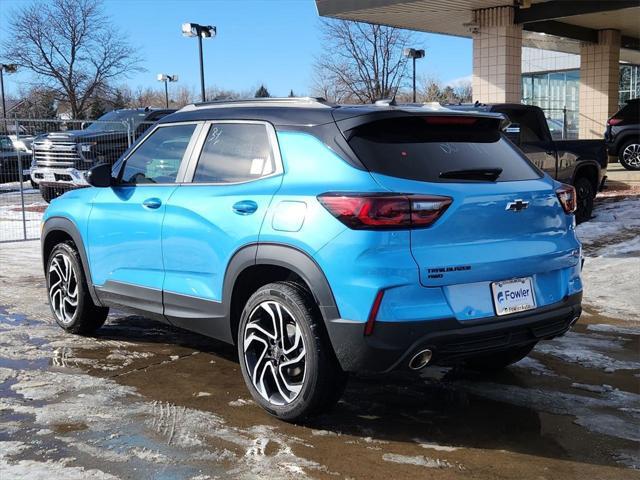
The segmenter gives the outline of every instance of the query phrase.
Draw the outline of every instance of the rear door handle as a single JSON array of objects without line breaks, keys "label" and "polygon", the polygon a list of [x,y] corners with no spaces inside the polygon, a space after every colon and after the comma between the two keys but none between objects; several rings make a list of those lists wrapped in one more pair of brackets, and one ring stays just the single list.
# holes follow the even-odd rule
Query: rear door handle
[{"label": "rear door handle", "polygon": [[251,200],[244,200],[238,202],[234,204],[232,208],[235,213],[241,215],[248,215],[252,214],[256,211],[258,207],[257,203]]},{"label": "rear door handle", "polygon": [[149,198],[143,201],[143,206],[149,209],[157,209],[162,205],[162,201],[158,198],[154,197],[153,198]]}]

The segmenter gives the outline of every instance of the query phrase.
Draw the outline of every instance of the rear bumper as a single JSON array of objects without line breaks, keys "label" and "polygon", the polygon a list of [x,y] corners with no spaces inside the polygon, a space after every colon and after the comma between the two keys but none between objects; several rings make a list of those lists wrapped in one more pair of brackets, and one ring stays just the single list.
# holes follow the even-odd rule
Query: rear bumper
[{"label": "rear bumper", "polygon": [[396,369],[407,368],[410,359],[421,350],[428,348],[434,352],[432,364],[444,365],[457,363],[464,359],[562,335],[573,325],[581,313],[582,292],[566,297],[563,301],[527,312],[500,317],[493,317],[461,322],[454,318],[425,321],[399,322],[377,322],[372,335],[364,337],[364,323],[337,319],[327,322],[330,337],[339,362],[345,371],[358,372],[386,372]]}]

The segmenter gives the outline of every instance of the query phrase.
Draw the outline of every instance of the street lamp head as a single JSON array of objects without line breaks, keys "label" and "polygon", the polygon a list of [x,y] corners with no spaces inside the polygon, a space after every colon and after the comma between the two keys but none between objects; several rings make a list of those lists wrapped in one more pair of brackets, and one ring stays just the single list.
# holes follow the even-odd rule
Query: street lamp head
[{"label": "street lamp head", "polygon": [[216,36],[217,32],[217,28],[214,26],[201,26],[201,30],[200,35],[204,38],[212,38]]},{"label": "street lamp head", "polygon": [[173,82],[177,82],[178,80],[178,75],[158,74],[157,76],[157,80],[160,81]]},{"label": "street lamp head", "polygon": [[0,70],[2,70],[7,73],[14,73],[16,72],[18,67],[17,66],[16,64],[0,64]]},{"label": "street lamp head", "polygon": [[190,37],[195,37],[199,36],[203,38],[208,38],[216,36],[217,30],[215,26],[206,26],[188,22],[182,24],[182,32],[183,36]]},{"label": "street lamp head", "polygon": [[405,57],[417,59],[426,57],[425,56],[425,50],[421,49],[408,48],[404,48],[403,53]]},{"label": "street lamp head", "polygon": [[198,35],[198,34],[195,28],[194,29],[195,24],[189,23],[183,23],[182,26],[182,32],[183,36],[190,37],[194,37]]}]

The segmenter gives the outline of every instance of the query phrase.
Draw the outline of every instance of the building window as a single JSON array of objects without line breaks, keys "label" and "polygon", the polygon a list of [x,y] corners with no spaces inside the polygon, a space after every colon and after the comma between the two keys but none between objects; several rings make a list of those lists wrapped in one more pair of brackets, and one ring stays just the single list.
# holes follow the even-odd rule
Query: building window
[{"label": "building window", "polygon": [[628,100],[640,97],[640,66],[636,65],[630,65],[626,64],[620,66],[619,100],[619,105],[622,107]]},{"label": "building window", "polygon": [[579,124],[579,70],[570,70],[568,71],[537,73],[527,73],[522,76],[522,83],[523,103],[538,106],[544,111],[553,139],[578,139]]}]

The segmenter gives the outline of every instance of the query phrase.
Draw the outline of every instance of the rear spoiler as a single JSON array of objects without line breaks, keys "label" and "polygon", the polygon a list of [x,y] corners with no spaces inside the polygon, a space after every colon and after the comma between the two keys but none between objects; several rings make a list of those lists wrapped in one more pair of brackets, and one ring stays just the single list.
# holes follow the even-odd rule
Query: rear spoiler
[{"label": "rear spoiler", "polygon": [[476,121],[482,122],[483,126],[490,129],[501,130],[510,123],[503,114],[487,112],[456,111],[445,109],[435,109],[419,108],[403,109],[391,108],[378,111],[370,111],[366,113],[345,118],[337,118],[334,112],[334,120],[343,134],[358,127],[372,122],[394,118],[399,118],[415,116],[420,117],[425,117],[427,124],[431,118],[434,125],[454,125],[457,123],[461,125],[471,126]]}]

